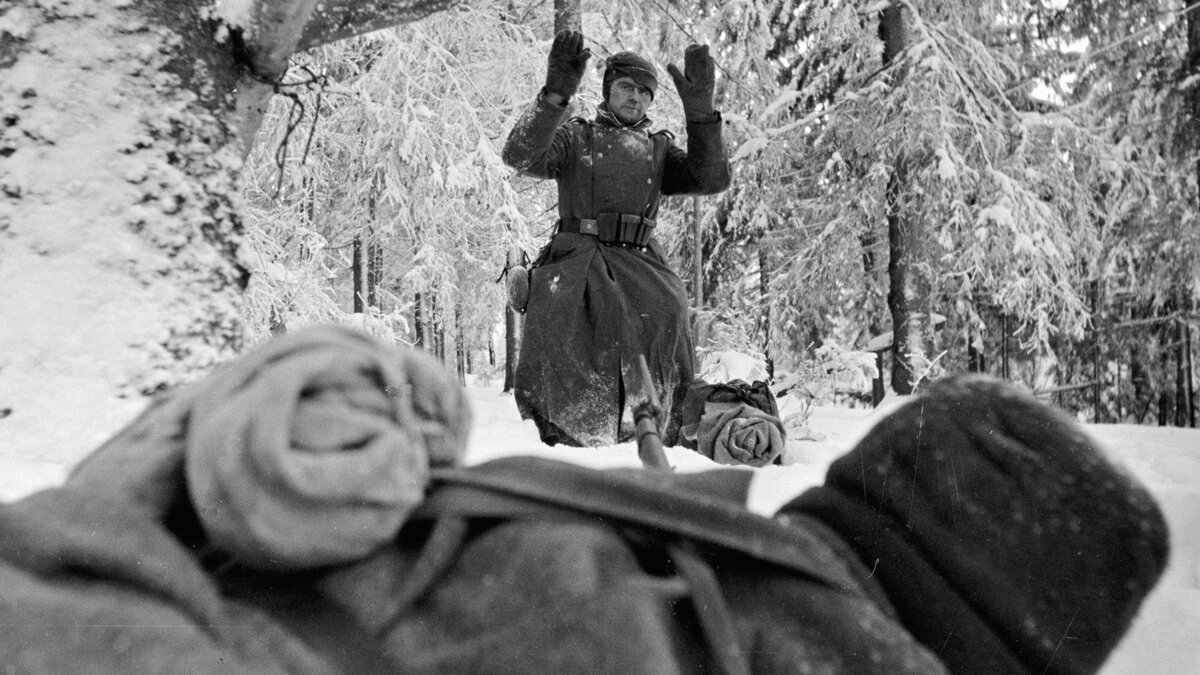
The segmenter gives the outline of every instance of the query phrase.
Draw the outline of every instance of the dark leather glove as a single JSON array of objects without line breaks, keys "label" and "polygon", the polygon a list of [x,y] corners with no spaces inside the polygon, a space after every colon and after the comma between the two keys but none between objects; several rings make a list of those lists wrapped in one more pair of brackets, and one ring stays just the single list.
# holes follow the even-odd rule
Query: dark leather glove
[{"label": "dark leather glove", "polygon": [[574,95],[585,72],[586,64],[591,55],[590,50],[583,47],[583,35],[579,31],[560,31],[555,37],[550,52],[545,88],[549,92],[557,93],[567,100]]},{"label": "dark leather glove", "polygon": [[715,69],[715,63],[709,54],[709,46],[693,44],[685,49],[685,70],[682,74],[676,65],[668,64],[667,69],[672,78],[683,105],[686,119],[690,122],[711,122],[714,114],[713,100]]}]

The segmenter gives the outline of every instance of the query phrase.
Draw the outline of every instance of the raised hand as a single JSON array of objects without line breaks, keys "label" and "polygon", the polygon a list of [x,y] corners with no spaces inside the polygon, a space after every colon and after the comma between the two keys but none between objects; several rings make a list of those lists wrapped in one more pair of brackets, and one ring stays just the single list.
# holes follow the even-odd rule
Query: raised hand
[{"label": "raised hand", "polygon": [[591,55],[590,50],[583,47],[583,36],[581,32],[567,30],[559,32],[555,37],[550,52],[545,88],[548,93],[557,94],[565,100],[574,95],[585,72],[586,64]]},{"label": "raised hand", "polygon": [[668,64],[667,69],[672,78],[683,105],[686,119],[690,121],[703,122],[711,121],[713,117],[713,98],[715,74],[715,63],[709,54],[709,46],[692,44],[686,48],[684,58],[685,71],[681,73],[676,64]]}]

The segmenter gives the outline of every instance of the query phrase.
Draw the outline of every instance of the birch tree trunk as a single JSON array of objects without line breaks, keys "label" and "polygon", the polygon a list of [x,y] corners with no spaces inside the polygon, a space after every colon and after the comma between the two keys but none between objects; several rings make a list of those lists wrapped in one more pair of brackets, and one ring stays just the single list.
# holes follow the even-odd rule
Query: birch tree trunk
[{"label": "birch tree trunk", "polygon": [[0,3],[0,289],[0,407],[11,408],[0,432],[16,455],[85,452],[118,428],[142,405],[139,396],[197,377],[243,348],[239,302],[250,275],[239,256],[238,171],[290,56],[298,50],[419,17],[450,5],[449,0],[395,2],[339,0],[74,0],[70,3],[17,0]]}]

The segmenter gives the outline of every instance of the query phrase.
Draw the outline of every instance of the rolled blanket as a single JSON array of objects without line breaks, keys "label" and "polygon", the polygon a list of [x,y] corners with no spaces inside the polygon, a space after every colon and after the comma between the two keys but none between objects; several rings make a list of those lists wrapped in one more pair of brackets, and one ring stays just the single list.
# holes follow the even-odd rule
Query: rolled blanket
[{"label": "rolled blanket", "polygon": [[[785,447],[786,437],[776,401],[766,382],[757,380],[752,384],[736,379],[728,382],[711,384],[698,378],[689,384],[682,395],[679,438],[681,444],[721,463],[763,466],[779,459]],[[765,424],[764,420],[775,424]]]},{"label": "rolled blanket", "polygon": [[400,351],[347,328],[323,325],[287,334],[213,373],[207,379],[167,396],[83,463],[69,481],[116,488],[156,510],[176,509],[184,499],[182,484],[208,544],[249,566],[270,571],[301,570],[358,559],[392,539],[414,506],[422,500],[430,466],[455,464],[465,449],[471,418],[461,389],[437,362],[420,352]]},{"label": "rolled blanket", "polygon": [[203,525],[215,543],[249,565],[262,569],[298,569],[358,559],[392,538],[413,507],[423,499],[430,464],[454,464],[465,447],[468,419],[461,392],[438,365],[419,352],[401,353],[345,328],[321,327],[279,339],[206,380],[192,413],[185,464],[189,493]]},{"label": "rolled blanket", "polygon": [[747,465],[757,467],[766,466],[781,456],[785,445],[782,422],[778,418],[747,404],[738,404],[732,407],[706,413],[700,420],[697,431],[697,451],[721,464]]}]

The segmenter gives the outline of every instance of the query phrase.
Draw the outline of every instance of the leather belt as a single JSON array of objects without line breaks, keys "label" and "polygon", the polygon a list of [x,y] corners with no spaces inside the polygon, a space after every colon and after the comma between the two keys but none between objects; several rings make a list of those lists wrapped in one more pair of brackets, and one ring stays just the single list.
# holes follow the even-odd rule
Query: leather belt
[{"label": "leather belt", "polygon": [[655,220],[632,214],[602,213],[593,219],[568,217],[560,220],[558,226],[558,232],[585,234],[595,236],[601,243],[628,245],[642,247],[648,244],[656,224]]}]

